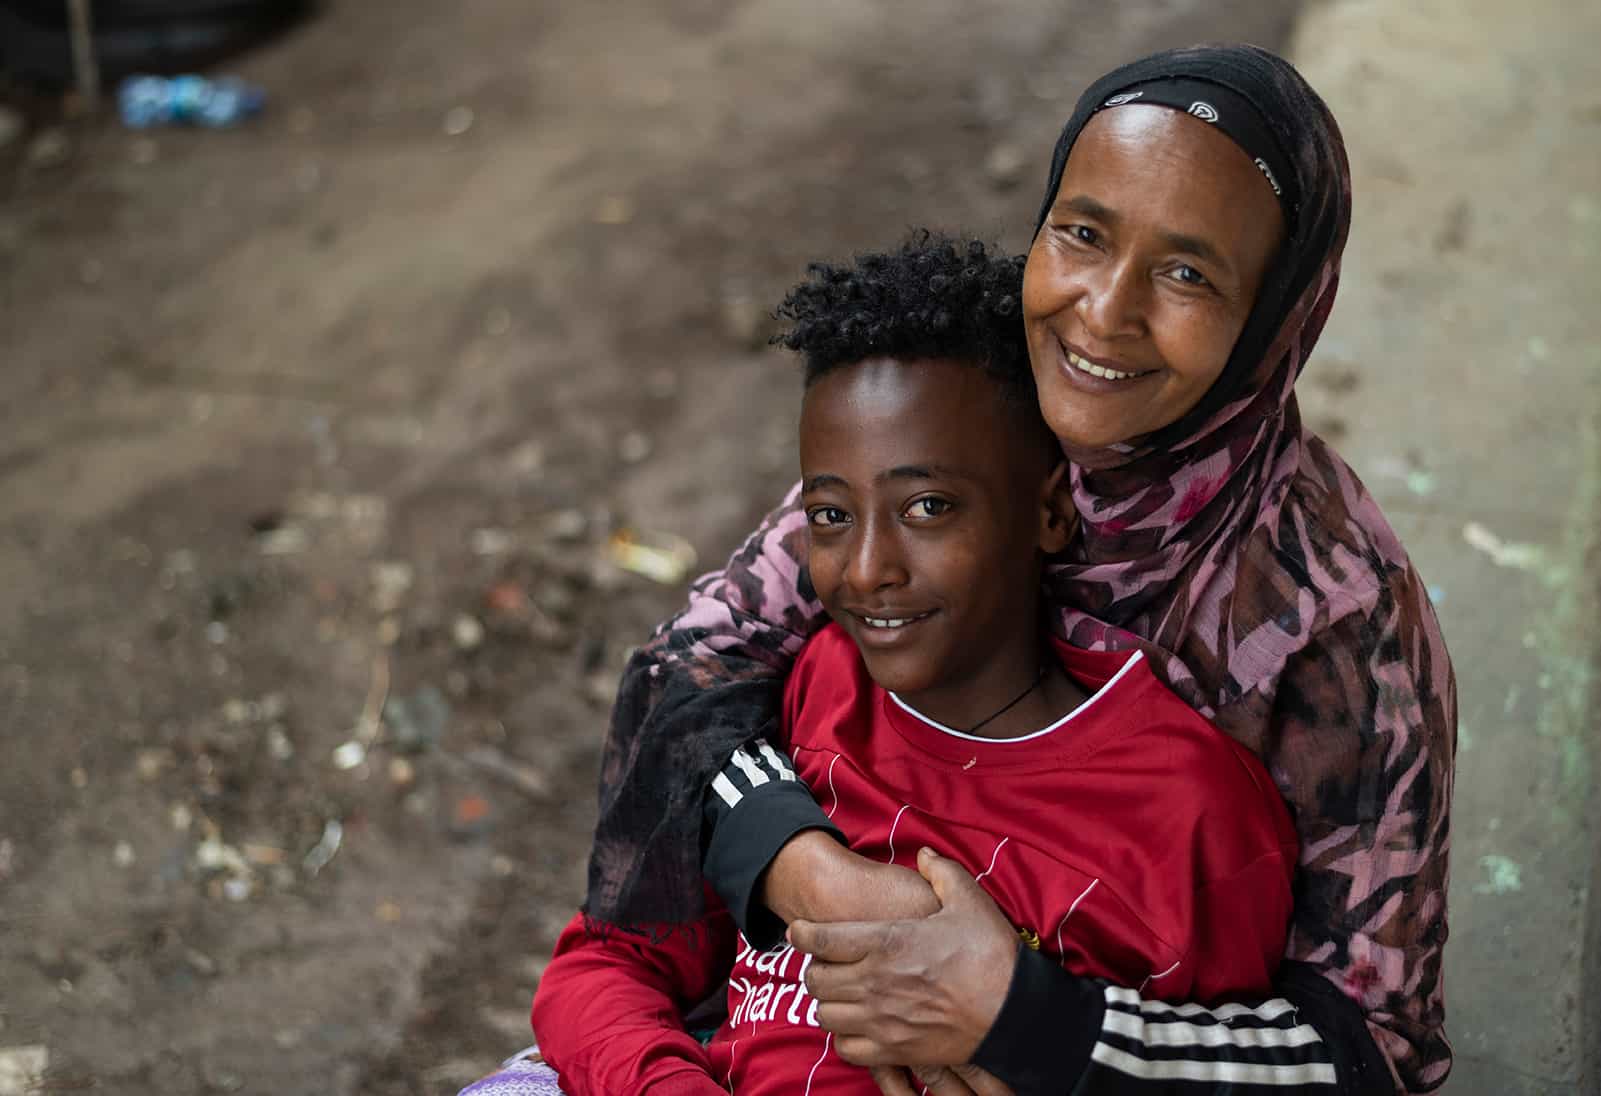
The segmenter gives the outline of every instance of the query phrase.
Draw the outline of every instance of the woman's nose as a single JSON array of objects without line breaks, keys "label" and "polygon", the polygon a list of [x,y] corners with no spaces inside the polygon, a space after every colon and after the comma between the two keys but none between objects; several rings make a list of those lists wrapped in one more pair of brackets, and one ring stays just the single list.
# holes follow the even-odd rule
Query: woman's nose
[{"label": "woman's nose", "polygon": [[1145,288],[1143,279],[1129,265],[1107,263],[1089,275],[1077,303],[1077,313],[1087,333],[1098,340],[1110,341],[1140,334],[1144,326]]}]

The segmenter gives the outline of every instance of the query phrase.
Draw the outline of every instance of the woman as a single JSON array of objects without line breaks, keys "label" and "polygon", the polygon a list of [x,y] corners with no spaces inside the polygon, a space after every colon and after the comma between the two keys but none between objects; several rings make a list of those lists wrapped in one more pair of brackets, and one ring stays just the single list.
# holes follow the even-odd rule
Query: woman
[{"label": "woman", "polygon": [[[698,581],[687,608],[633,657],[614,712],[586,910],[593,920],[623,927],[688,921],[699,911],[703,806],[707,821],[705,874],[752,929],[772,912],[791,923],[794,942],[819,956],[807,978],[841,1054],[867,1065],[977,1063],[1021,1089],[1143,1091],[1186,1081],[1186,1091],[1429,1091],[1449,1073],[1440,977],[1455,720],[1454,678],[1426,589],[1373,501],[1344,462],[1301,425],[1292,388],[1332,306],[1350,214],[1349,178],[1338,129],[1324,105],[1287,62],[1249,46],[1168,51],[1116,70],[1088,89],[1060,136],[1025,276],[1024,316],[1043,412],[1071,458],[1082,531],[1046,580],[1061,634],[1084,648],[1143,648],[1178,695],[1264,759],[1296,816],[1303,850],[1280,998],[1247,1008],[1158,1005],[1159,983],[1142,995],[1043,969],[946,868],[935,864],[941,902],[905,870],[857,863],[826,836],[827,818],[794,782],[754,780],[734,749],[773,730],[788,661],[824,618],[801,567],[803,523],[791,496],[722,571]],[[733,809],[704,793],[723,766],[747,793]],[[971,1086],[947,1073],[943,1091],[1000,1091],[973,1072]],[[893,925],[820,925],[811,922],[899,918]]]}]

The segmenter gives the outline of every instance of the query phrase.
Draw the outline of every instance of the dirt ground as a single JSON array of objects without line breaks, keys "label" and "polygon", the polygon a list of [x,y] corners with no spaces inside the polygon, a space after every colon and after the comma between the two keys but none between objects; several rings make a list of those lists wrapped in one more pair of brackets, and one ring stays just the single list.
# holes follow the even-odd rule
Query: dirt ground
[{"label": "dirt ground", "polygon": [[727,553],[792,476],[793,367],[766,347],[767,311],[809,260],[891,242],[912,225],[965,228],[1022,248],[1055,132],[1083,83],[1113,63],[1164,44],[1228,37],[1281,45],[1296,5],[1159,0],[1113,5],[927,0],[915,7],[854,0],[621,0],[609,4],[334,2],[292,33],[229,66],[270,91],[265,117],[235,131],[126,133],[112,120],[37,128],[0,154],[0,1047],[47,1047],[46,1091],[448,1094],[527,1041],[527,1006],[549,946],[581,896],[600,737],[625,653],[681,601],[682,585],[629,572],[608,544],[628,528],[671,550],[682,537],[708,566]]}]

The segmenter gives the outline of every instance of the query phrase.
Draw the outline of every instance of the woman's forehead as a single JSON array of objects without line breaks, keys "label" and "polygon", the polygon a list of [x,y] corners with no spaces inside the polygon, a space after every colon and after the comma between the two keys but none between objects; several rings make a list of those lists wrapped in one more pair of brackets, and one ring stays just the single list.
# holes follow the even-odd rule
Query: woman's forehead
[{"label": "woman's forehead", "polygon": [[1109,218],[1157,216],[1173,230],[1230,236],[1249,223],[1283,225],[1277,199],[1248,155],[1230,137],[1200,119],[1164,106],[1130,103],[1098,112],[1084,127],[1070,153],[1056,197],[1057,203],[1094,200]]},{"label": "woman's forehead", "polygon": [[1067,172],[1102,165],[1109,154],[1165,165],[1182,163],[1199,184],[1219,177],[1227,181],[1255,182],[1259,188],[1267,188],[1247,153],[1221,130],[1189,114],[1161,105],[1134,103],[1099,111],[1085,124],[1068,157]]}]

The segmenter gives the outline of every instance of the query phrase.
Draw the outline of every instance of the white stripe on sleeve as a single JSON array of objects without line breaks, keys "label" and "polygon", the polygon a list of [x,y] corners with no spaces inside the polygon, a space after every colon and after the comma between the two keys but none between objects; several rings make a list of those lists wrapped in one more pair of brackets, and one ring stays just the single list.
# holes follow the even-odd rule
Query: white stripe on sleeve
[{"label": "white stripe on sleeve", "polygon": [[1099,1042],[1090,1054],[1093,1060],[1114,1070],[1142,1080],[1173,1080],[1278,1086],[1337,1083],[1334,1067],[1329,1063],[1261,1064],[1224,1061],[1146,1060]]},{"label": "white stripe on sleeve", "polygon": [[796,776],[786,759],[776,752],[765,739],[758,739],[756,744],[763,757],[776,772],[781,780],[796,781]]},{"label": "white stripe on sleeve", "polygon": [[1108,986],[1103,989],[1106,1005],[1100,1036],[1090,1055],[1094,1062],[1123,1077],[1146,1082],[1202,1082],[1225,1087],[1282,1090],[1338,1085],[1337,1073],[1320,1034],[1309,1024],[1299,1022],[1299,1013],[1289,1001],[1277,997],[1254,1008],[1232,1003],[1211,1010],[1194,1003],[1175,1005],[1145,1000],[1128,988]]},{"label": "white stripe on sleeve", "polygon": [[1275,1028],[1233,1028],[1225,1024],[1207,1025],[1193,1025],[1182,1021],[1148,1022],[1131,1014],[1109,1009],[1105,1015],[1103,1030],[1130,1038],[1152,1047],[1204,1046],[1293,1047],[1321,1042],[1317,1032],[1309,1025],[1301,1024],[1289,1029]]},{"label": "white stripe on sleeve", "polygon": [[713,788],[728,807],[733,808],[741,802],[743,795],[727,776],[720,772],[713,778],[712,784]]},{"label": "white stripe on sleeve", "polygon": [[731,758],[748,780],[753,788],[761,786],[769,782],[769,778],[754,758],[749,754],[745,748],[741,748],[734,751]]},{"label": "white stripe on sleeve", "polygon": [[1205,1006],[1194,1003],[1174,1005],[1159,1001],[1142,999],[1136,991],[1123,987],[1107,986],[1103,994],[1108,1005],[1124,1005],[1138,1008],[1140,1012],[1148,1016],[1176,1015],[1183,1017],[1210,1014],[1220,1021],[1226,1022],[1246,1016],[1262,1021],[1271,1021],[1295,1010],[1295,1006],[1283,998],[1274,998],[1253,1009],[1245,1005],[1230,1003],[1209,1009]]}]

